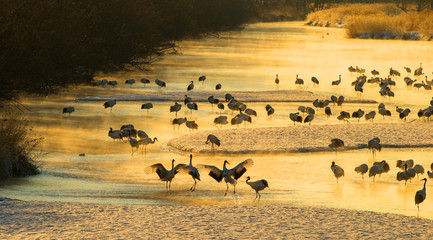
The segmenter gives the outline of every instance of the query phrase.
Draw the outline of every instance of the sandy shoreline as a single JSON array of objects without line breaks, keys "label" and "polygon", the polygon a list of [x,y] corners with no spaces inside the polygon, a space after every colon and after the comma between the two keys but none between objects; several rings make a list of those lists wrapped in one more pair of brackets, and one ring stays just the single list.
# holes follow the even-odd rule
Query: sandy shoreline
[{"label": "sandy shoreline", "polygon": [[182,238],[191,239],[301,239],[307,238],[320,239],[433,239],[433,220],[388,213],[309,207],[297,207],[286,205],[265,205],[257,204],[234,206],[127,206],[75,203],[24,201],[7,199],[0,202],[0,238],[5,239],[46,239],[50,238],[75,239],[92,239],[96,238],[123,239],[178,239]]},{"label": "sandy shoreline", "polygon": [[[109,95],[84,97],[75,99],[75,101],[105,101],[115,99],[119,101],[183,101],[185,93],[195,102],[208,102],[208,97],[212,95],[213,96],[221,101],[225,99],[225,94],[229,93],[238,100],[246,102],[311,102],[316,99],[323,100],[330,99],[330,95],[319,94],[308,91],[298,90],[277,90],[273,91],[226,91],[220,92],[210,91],[188,92],[149,92],[137,94],[128,93],[128,94]],[[345,97],[345,103],[376,103],[376,101],[367,99],[361,99],[350,97]]]},{"label": "sandy shoreline", "polygon": [[[366,123],[364,124],[345,124],[323,125],[300,125],[284,127],[248,128],[242,127],[218,130],[204,131],[183,135],[179,137],[171,139],[167,144],[172,147],[185,151],[205,153],[206,152],[235,153],[265,153],[270,152],[275,153],[286,152],[335,151],[328,146],[333,138],[339,138],[343,140],[345,144],[345,149],[353,149],[366,148],[369,140],[378,136],[381,140],[382,147],[433,147],[433,135],[427,133],[433,132],[433,124],[403,123]],[[210,134],[217,136],[221,141],[221,146],[211,150],[211,146],[205,144],[206,138]]]}]

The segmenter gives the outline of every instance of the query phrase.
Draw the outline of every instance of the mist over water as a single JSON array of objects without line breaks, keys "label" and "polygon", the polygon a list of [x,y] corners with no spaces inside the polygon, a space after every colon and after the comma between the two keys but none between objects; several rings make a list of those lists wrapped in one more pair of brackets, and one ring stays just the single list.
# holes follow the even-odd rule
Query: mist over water
[{"label": "mist over water", "polygon": [[[346,39],[343,29],[315,28],[292,23],[265,23],[250,25],[241,31],[222,34],[219,38],[211,37],[196,41],[182,42],[179,56],[170,54],[152,66],[151,71],[118,73],[99,76],[121,83],[115,87],[85,87],[74,89],[46,98],[28,98],[22,102],[29,110],[28,117],[34,127],[35,133],[45,138],[38,150],[46,154],[41,159],[42,175],[13,181],[17,184],[0,186],[2,196],[26,200],[39,200],[144,205],[179,204],[251,204],[255,194],[245,182],[246,176],[250,176],[252,180],[267,179],[271,188],[262,191],[262,204],[289,204],[377,211],[416,215],[417,211],[414,201],[415,192],[421,189],[425,174],[405,184],[394,179],[399,170],[395,166],[396,160],[414,159],[415,163],[422,164],[426,171],[430,169],[432,149],[426,148],[402,149],[383,149],[374,159],[368,149],[341,152],[266,154],[194,154],[193,163],[214,165],[222,169],[223,160],[229,160],[231,168],[247,158],[252,158],[255,164],[238,180],[236,196],[231,185],[228,196],[224,197],[225,183],[218,183],[203,172],[195,193],[187,191],[194,182],[189,175],[177,175],[172,184],[172,193],[166,193],[165,183],[158,180],[156,174],[145,175],[143,169],[147,166],[159,162],[170,169],[171,159],[175,159],[177,163],[188,163],[189,153],[170,148],[166,144],[171,138],[190,133],[184,124],[174,130],[171,122],[176,115],[168,111],[173,102],[153,102],[154,108],[148,112],[140,109],[141,101],[118,102],[111,112],[98,101],[72,101],[78,97],[162,91],[174,91],[185,92],[190,80],[195,82],[194,91],[212,91],[217,83],[222,83],[222,92],[241,91],[258,91],[295,89],[311,91],[328,95],[341,95],[363,99],[372,99],[386,104],[393,116],[384,120],[379,114],[374,121],[391,123],[402,122],[395,113],[395,106],[412,108],[408,120],[412,124],[433,124],[417,121],[417,109],[428,107],[432,92],[407,87],[402,80],[407,74],[402,67],[411,67],[413,71],[422,62],[425,73],[431,81],[433,68],[433,55],[424,53],[432,52],[433,48],[430,42],[389,40],[360,40]],[[367,77],[371,77],[370,70],[377,69],[382,77],[387,77],[390,67],[397,70],[403,75],[399,78],[393,78],[398,84],[392,89],[397,97],[391,99],[380,97],[378,86],[366,84],[362,95],[356,94],[350,83],[358,76],[346,70],[349,66],[365,68]],[[287,115],[292,112],[296,112],[299,105],[312,107],[312,103],[270,103],[275,109],[275,114],[270,118],[266,117],[265,102],[256,102],[246,104],[258,112],[258,117],[253,117],[253,123],[238,128],[250,127],[293,126]],[[140,149],[131,156],[131,148],[128,141],[114,142],[108,135],[109,128],[118,129],[124,124],[133,124],[136,129],[143,130],[151,137],[157,137],[159,142],[148,146],[146,154]],[[207,103],[198,103],[199,110],[192,113],[184,106],[177,116],[197,121],[200,130],[216,129],[212,120],[222,114],[231,118],[237,113],[227,110],[220,114]],[[352,113],[361,107],[365,112],[377,110],[377,104],[348,103],[339,108],[331,106],[335,114],[328,119],[321,109],[312,124],[346,124],[336,119],[337,113],[342,110]],[[374,182],[365,175],[363,179],[352,170],[362,163],[372,164],[385,159],[391,165],[391,171],[384,174]],[[432,189],[428,180],[427,185],[427,199],[421,205],[420,217],[433,218],[433,205],[429,195]],[[330,169],[332,160],[345,169],[345,177],[337,183]],[[62,108],[71,105],[77,110],[69,117],[61,113]],[[167,81],[167,88],[160,90],[153,82],[156,78]],[[305,81],[306,85],[299,87],[294,85],[296,74]],[[331,87],[331,81],[338,79],[338,74],[342,74],[342,83],[337,87]],[[137,83],[130,87],[123,84],[128,78],[135,78]],[[311,84],[311,76],[317,77],[321,83],[318,87]],[[148,86],[138,82],[144,76],[152,82]],[[274,82],[275,74],[279,74],[280,84],[278,89]],[[204,83],[197,82],[200,75],[206,75],[207,79]],[[417,78],[410,74],[411,79],[425,80],[424,75]],[[226,125],[222,129],[235,129],[238,127]],[[352,124],[357,124],[356,120],[350,120]]]}]

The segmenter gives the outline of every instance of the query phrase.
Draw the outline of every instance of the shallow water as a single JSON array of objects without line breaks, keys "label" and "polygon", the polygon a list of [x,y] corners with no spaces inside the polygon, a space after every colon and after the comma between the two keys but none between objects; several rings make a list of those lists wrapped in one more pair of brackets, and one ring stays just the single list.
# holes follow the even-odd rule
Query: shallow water
[{"label": "shallow water", "polygon": [[[225,92],[237,90],[250,91],[275,90],[274,77],[278,72],[281,83],[278,89],[296,89],[328,94],[339,94],[384,102],[393,113],[393,117],[384,119],[378,116],[375,121],[394,123],[401,122],[395,114],[395,106],[410,107],[412,112],[408,120],[416,124],[432,124],[418,121],[416,115],[417,109],[427,107],[432,96],[431,92],[406,87],[401,79],[406,75],[402,66],[409,66],[413,70],[422,62],[430,80],[433,63],[433,56],[419,52],[431,52],[433,48],[429,42],[368,40],[350,40],[345,38],[344,30],[306,27],[298,23],[268,23],[251,25],[242,31],[224,34],[219,38],[206,38],[199,41],[182,42],[181,55],[168,55],[152,67],[151,71],[119,73],[99,76],[122,83],[125,79],[146,77],[152,80],[158,78],[167,82],[167,89],[159,90],[154,83],[144,86],[140,82],[132,86],[102,87],[71,89],[62,96],[51,96],[47,98],[29,98],[22,103],[31,110],[28,114],[36,133],[45,138],[38,150],[46,154],[41,157],[42,175],[18,180],[12,185],[7,184],[0,186],[1,196],[27,200],[38,200],[145,205],[178,204],[251,204],[255,194],[244,182],[246,176],[251,176],[252,180],[267,179],[271,188],[262,191],[262,204],[287,204],[331,207],[417,215],[417,209],[414,203],[415,192],[423,187],[417,178],[406,185],[395,180],[396,172],[395,161],[399,159],[413,159],[428,170],[431,163],[432,149],[383,149],[374,159],[368,149],[342,152],[267,154],[194,154],[193,162],[214,165],[222,169],[222,163],[226,158],[233,166],[250,157],[255,163],[238,182],[236,195],[231,185],[229,195],[224,198],[225,184],[217,182],[203,173],[195,193],[186,190],[194,183],[189,175],[177,175],[172,184],[172,192],[166,193],[165,183],[158,180],[156,174],[144,175],[143,168],[159,161],[168,167],[172,159],[187,164],[190,154],[170,148],[166,144],[169,139],[189,132],[185,125],[173,129],[171,122],[175,116],[168,111],[171,102],[154,102],[154,108],[147,112],[140,109],[141,101],[118,102],[111,112],[101,106],[102,102],[78,102],[70,101],[78,97],[127,93],[143,93],[151,91],[185,91],[189,82],[205,74],[208,79],[203,83],[195,82],[194,91],[212,91],[216,83],[221,83]],[[366,68],[368,74],[374,68],[385,74],[391,66],[403,73],[401,78],[395,78],[397,85],[393,90],[397,96],[391,99],[379,97],[377,86],[366,84],[363,96],[356,94],[350,84],[357,77],[346,69],[351,65]],[[239,127],[292,126],[288,113],[296,112],[299,105],[312,106],[305,103],[271,103],[276,113],[270,118],[266,116],[264,101],[247,104],[258,112],[258,117],[253,119],[253,123]],[[128,142],[114,142],[107,135],[110,126],[117,130],[121,125],[130,123],[160,141],[148,147],[145,154],[140,149],[131,156],[131,148]],[[177,116],[197,121],[200,130],[214,129],[213,119],[220,115],[235,116],[229,109],[220,114],[207,103],[199,103],[199,111],[191,113],[183,108]],[[361,163],[371,164],[384,159],[390,163],[391,171],[383,175],[374,182],[366,176],[364,180],[352,170]],[[361,108],[367,112],[377,109],[377,104],[358,104],[333,107],[334,113],[343,110],[351,112]],[[428,181],[426,201],[421,204],[420,217],[433,218],[433,205],[428,193],[432,190]],[[345,124],[335,119],[336,115],[329,118],[320,110],[312,124]],[[337,183],[330,169],[330,161],[334,161],[345,169],[345,177]],[[61,114],[61,108],[72,105],[77,109],[70,117]],[[294,83],[296,74],[306,82],[305,86],[297,87]],[[337,79],[340,73],[343,80],[339,87],[331,87],[330,82]],[[316,76],[320,81],[320,86],[313,86],[310,82],[311,76]],[[351,124],[357,124],[356,120],[351,120]],[[224,128],[237,128],[231,125]]]}]

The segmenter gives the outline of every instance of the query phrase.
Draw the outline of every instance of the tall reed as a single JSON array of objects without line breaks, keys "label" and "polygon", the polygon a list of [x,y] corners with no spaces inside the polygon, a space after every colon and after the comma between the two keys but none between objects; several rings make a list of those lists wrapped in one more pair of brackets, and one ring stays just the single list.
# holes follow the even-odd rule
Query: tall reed
[{"label": "tall reed", "polygon": [[345,27],[347,31],[348,36],[352,38],[385,38],[408,39],[419,39],[430,40],[433,35],[433,11],[416,12],[414,11],[404,12],[392,4],[352,4],[348,5],[342,5],[312,13],[307,16],[307,21],[314,24]]},{"label": "tall reed", "polygon": [[40,141],[42,139],[34,136],[27,120],[23,119],[23,117],[12,114],[6,114],[1,117],[0,122],[0,181],[6,180],[13,177],[21,177],[38,174],[39,172],[35,159],[36,157],[36,153],[34,149]]}]

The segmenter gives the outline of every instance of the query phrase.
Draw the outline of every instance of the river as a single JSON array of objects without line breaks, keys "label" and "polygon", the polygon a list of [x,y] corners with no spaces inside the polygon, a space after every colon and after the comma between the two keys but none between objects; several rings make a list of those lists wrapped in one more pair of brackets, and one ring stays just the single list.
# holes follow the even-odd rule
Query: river
[{"label": "river", "polygon": [[[158,180],[156,174],[146,175],[142,169],[159,161],[168,168],[173,158],[178,163],[188,163],[190,153],[182,152],[167,146],[168,139],[190,133],[185,126],[174,129],[171,122],[175,115],[168,111],[173,102],[153,101],[154,107],[149,113],[139,108],[144,101],[119,101],[112,111],[103,108],[101,101],[75,101],[76,98],[102,95],[129,94],[164,91],[185,92],[190,81],[195,81],[194,92],[214,91],[216,83],[222,84],[222,92],[242,91],[305,90],[327,95],[343,95],[358,99],[369,99],[385,103],[393,113],[392,117],[384,120],[378,115],[375,121],[394,123],[401,122],[394,110],[396,106],[413,109],[408,120],[414,124],[432,124],[419,121],[416,115],[418,109],[427,107],[432,96],[431,91],[404,86],[403,77],[408,75],[402,67],[411,67],[413,71],[421,62],[430,81],[433,62],[433,47],[430,42],[416,41],[346,39],[344,29],[318,28],[305,26],[300,22],[251,24],[242,30],[204,38],[199,40],[181,42],[178,54],[169,54],[155,63],[146,71],[122,72],[98,75],[98,79],[117,80],[120,84],[115,87],[77,87],[46,98],[30,97],[23,99],[23,104],[28,110],[26,114],[36,134],[45,138],[38,148],[42,175],[18,179],[0,186],[1,196],[25,200],[59,201],[135,205],[190,205],[205,204],[222,205],[253,204],[254,193],[245,182],[245,176],[251,176],[252,180],[267,179],[271,188],[262,191],[261,204],[282,204],[340,208],[417,215],[417,209],[414,203],[415,192],[423,187],[417,176],[406,185],[394,179],[398,170],[394,163],[399,159],[410,159],[430,170],[432,148],[385,148],[374,158],[368,149],[339,152],[236,154],[194,154],[194,164],[202,163],[222,167],[223,161],[227,159],[231,167],[248,158],[252,158],[255,164],[237,181],[237,194],[233,194],[231,185],[229,194],[224,197],[225,183],[218,183],[203,172],[196,192],[187,191],[194,181],[187,175],[177,175],[172,184],[172,192],[165,191],[165,183]],[[372,69],[378,70],[386,78],[391,67],[400,71],[402,77],[393,79],[398,83],[392,88],[396,97],[389,99],[379,95],[377,86],[366,84],[362,95],[356,93],[351,85],[357,75],[348,71],[349,66],[365,68],[368,78]],[[288,113],[296,112],[299,105],[313,105],[309,103],[277,102],[271,103],[276,112],[272,118],[267,117],[264,107],[267,103],[258,101],[248,103],[248,107],[255,109],[259,114],[247,127],[292,126]],[[107,136],[109,128],[119,129],[122,124],[132,124],[160,141],[148,146],[146,154],[138,151],[131,155],[131,148],[128,142],[115,142]],[[178,116],[199,122],[199,130],[215,129],[213,119],[220,115],[212,111],[210,104],[201,102],[198,111],[192,112],[182,109]],[[352,170],[361,163],[371,164],[382,160],[389,162],[392,171],[384,174],[373,183],[366,175],[364,180]],[[433,190],[427,182],[427,199],[421,205],[420,216],[433,219],[433,205],[428,193]],[[377,110],[377,103],[347,103],[340,109],[351,112],[361,108],[366,111]],[[345,177],[337,183],[330,169],[333,160],[345,169]],[[321,113],[312,124],[346,124],[337,120],[335,115],[328,119]],[[126,79],[133,78],[138,82],[143,77],[150,79],[152,83],[147,85],[139,83],[129,86],[123,84]],[[69,117],[61,112],[62,108],[71,105],[77,110]],[[167,87],[161,90],[152,81],[157,78],[166,81]],[[305,80],[305,85],[300,87],[294,85],[296,75]],[[342,82],[337,88],[330,83],[337,79],[341,73]],[[317,77],[321,83],[317,86],[311,84],[311,76]],[[196,81],[202,74],[208,78],[202,83]],[[273,82],[277,73],[280,80],[279,87]],[[221,115],[235,116],[227,110]],[[422,81],[426,77],[420,76],[417,81]],[[235,129],[235,125],[223,127]]]}]

